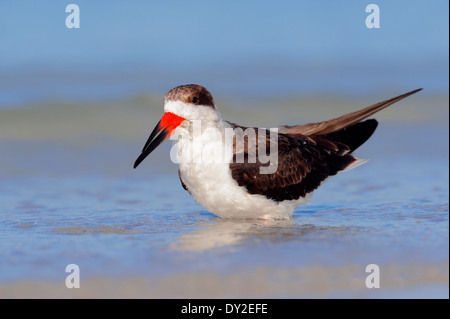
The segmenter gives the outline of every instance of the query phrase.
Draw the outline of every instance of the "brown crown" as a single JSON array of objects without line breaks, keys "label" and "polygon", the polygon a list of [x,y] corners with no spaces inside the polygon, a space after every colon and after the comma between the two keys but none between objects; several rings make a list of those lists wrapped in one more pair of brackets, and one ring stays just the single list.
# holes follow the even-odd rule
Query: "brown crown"
[{"label": "brown crown", "polygon": [[178,86],[170,90],[164,97],[164,101],[181,101],[185,103],[191,103],[196,105],[200,105],[209,106],[215,109],[213,97],[207,89],[202,86],[194,84],[184,85]]}]

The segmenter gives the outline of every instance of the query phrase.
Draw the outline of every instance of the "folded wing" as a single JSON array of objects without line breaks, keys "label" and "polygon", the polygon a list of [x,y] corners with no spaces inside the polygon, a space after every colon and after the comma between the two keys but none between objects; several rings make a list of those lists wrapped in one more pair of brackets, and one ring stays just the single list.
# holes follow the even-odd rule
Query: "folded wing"
[{"label": "folded wing", "polygon": [[[232,176],[240,186],[245,187],[249,193],[263,195],[270,199],[280,202],[286,200],[296,200],[315,190],[326,178],[346,169],[357,160],[351,153],[371,137],[377,126],[377,121],[373,119],[362,121],[367,117],[392,104],[422,89],[418,89],[391,99],[373,105],[328,121],[296,126],[287,126],[280,129],[276,142],[278,147],[278,168],[274,174],[260,174],[260,167],[270,164],[257,161],[249,161],[250,156],[246,153],[247,147],[234,147],[245,154],[235,153],[234,160],[230,165]],[[269,131],[265,131],[266,143],[266,154],[270,148],[270,144],[275,142],[271,140]],[[236,162],[237,158],[244,158],[244,161]],[[259,132],[254,127],[255,135]],[[240,126],[230,123],[234,127]]]}]

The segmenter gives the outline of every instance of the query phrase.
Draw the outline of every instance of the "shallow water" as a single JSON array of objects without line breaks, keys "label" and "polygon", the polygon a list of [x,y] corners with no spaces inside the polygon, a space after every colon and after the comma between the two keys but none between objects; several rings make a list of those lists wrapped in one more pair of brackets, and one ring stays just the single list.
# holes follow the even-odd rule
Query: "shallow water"
[{"label": "shallow water", "polygon": [[[309,205],[297,207],[292,221],[236,221],[217,218],[195,202],[181,187],[174,164],[168,162],[169,144],[155,151],[136,171],[131,167],[156,119],[136,124],[128,135],[100,123],[97,132],[85,122],[76,126],[64,112],[56,115],[57,127],[41,125],[23,117],[38,111],[31,109],[18,116],[27,125],[16,131],[5,126],[1,127],[0,190],[0,297],[268,297],[331,297],[335,298],[430,297],[448,298],[449,223],[449,190],[448,123],[442,120],[424,123],[387,121],[381,124],[373,137],[355,154],[371,160],[362,166],[329,179],[316,191]],[[65,284],[67,264],[78,264],[81,275],[81,289],[66,289]],[[381,289],[368,289],[365,285],[367,264],[377,264],[380,268]],[[60,137],[54,129],[58,127],[68,128]],[[12,113],[5,111],[2,120],[6,122]],[[127,123],[132,121],[121,114],[115,114]],[[141,117],[141,111],[133,110],[136,117]],[[88,115],[102,112],[95,108]],[[109,114],[112,122],[120,120]]]}]

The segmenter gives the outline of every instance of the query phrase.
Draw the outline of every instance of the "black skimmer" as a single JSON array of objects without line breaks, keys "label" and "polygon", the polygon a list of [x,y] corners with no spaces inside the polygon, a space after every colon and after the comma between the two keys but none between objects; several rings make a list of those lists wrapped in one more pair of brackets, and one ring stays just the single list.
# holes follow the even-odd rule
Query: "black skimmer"
[{"label": "black skimmer", "polygon": [[[290,219],[296,206],[306,203],[310,194],[328,177],[362,164],[364,161],[353,156],[353,151],[367,141],[376,129],[378,122],[374,119],[364,120],[375,113],[404,98],[421,90],[421,88],[375,104],[354,112],[323,122],[294,126],[283,126],[276,129],[268,129],[249,128],[225,121],[217,110],[212,96],[208,90],[200,85],[191,84],[175,87],[164,96],[164,115],[151,133],[140,155],[134,163],[134,169],[160,144],[171,136],[176,136],[176,160],[179,164],[179,176],[182,185],[194,198],[198,202],[215,215],[226,218],[263,219]],[[275,151],[275,158],[267,159],[268,155],[273,155],[272,146]],[[232,131],[232,136],[226,131]]]}]

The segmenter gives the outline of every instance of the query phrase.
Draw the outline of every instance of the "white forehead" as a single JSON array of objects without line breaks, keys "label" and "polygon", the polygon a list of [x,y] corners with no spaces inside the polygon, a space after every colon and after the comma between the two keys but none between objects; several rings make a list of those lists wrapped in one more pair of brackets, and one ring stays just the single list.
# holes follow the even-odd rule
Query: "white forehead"
[{"label": "white forehead", "polygon": [[208,120],[217,121],[221,118],[219,112],[215,109],[209,106],[196,105],[191,103],[186,103],[179,100],[167,100],[164,104],[164,112],[170,112],[184,118],[188,120]]}]

